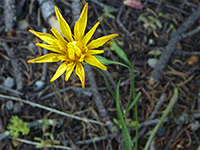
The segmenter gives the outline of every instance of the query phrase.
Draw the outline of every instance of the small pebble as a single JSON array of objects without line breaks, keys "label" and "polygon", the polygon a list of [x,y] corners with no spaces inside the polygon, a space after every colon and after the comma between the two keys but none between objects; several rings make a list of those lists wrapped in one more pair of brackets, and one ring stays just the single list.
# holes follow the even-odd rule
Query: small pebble
[{"label": "small pebble", "polygon": [[153,45],[154,43],[153,39],[149,39],[149,45]]},{"label": "small pebble", "polygon": [[200,128],[200,124],[199,121],[195,121],[187,126],[193,131],[195,131],[199,129]]},{"label": "small pebble", "polygon": [[42,90],[45,86],[45,82],[44,82],[41,80],[35,82],[35,86],[34,91],[38,91]]},{"label": "small pebble", "polygon": [[147,62],[148,64],[151,68],[155,68],[155,66],[158,60],[153,58],[149,58]]},{"label": "small pebble", "polygon": [[28,22],[26,21],[28,20],[21,20],[19,21],[18,22],[18,28],[21,30],[27,30],[29,26]]},{"label": "small pebble", "polygon": [[9,88],[13,88],[15,84],[15,82],[13,78],[9,77],[7,77],[4,82],[4,86]]},{"label": "small pebble", "polygon": [[14,106],[13,101],[7,101],[6,104],[6,109],[8,110],[12,110],[13,108],[13,104]]}]

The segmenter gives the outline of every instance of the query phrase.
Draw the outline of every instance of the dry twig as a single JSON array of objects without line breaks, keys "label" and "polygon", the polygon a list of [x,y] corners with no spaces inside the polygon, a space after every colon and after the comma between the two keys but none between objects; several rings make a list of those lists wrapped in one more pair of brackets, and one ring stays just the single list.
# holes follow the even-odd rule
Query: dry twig
[{"label": "dry twig", "polygon": [[98,93],[98,89],[97,84],[95,80],[94,75],[90,66],[85,66],[86,71],[87,75],[91,88],[91,90],[93,94],[93,98],[97,107],[99,113],[101,117],[107,117],[108,115],[108,114],[102,102],[102,98],[99,92]]},{"label": "dry twig", "polygon": [[13,30],[14,23],[15,17],[15,13],[16,15],[15,10],[15,0],[4,0],[4,14],[5,30],[7,32],[12,32]]},{"label": "dry twig", "polygon": [[26,100],[19,98],[5,95],[1,94],[0,93],[0,98],[10,100],[21,102],[32,106],[33,107],[41,108],[42,109],[52,112],[56,113],[60,115],[64,115],[63,116],[78,120],[88,123],[93,123],[101,125],[105,125],[104,123],[97,121],[85,118],[83,118],[70,114],[63,112],[59,110],[54,109],[43,105],[41,105],[37,103],[32,102],[28,100]]},{"label": "dry twig", "polygon": [[130,40],[134,40],[134,38],[130,33],[125,27],[120,20],[120,19],[122,12],[122,11],[124,7],[124,5],[122,6],[121,7],[117,16],[117,20],[116,21],[119,25],[122,30],[132,39]]},{"label": "dry twig", "polygon": [[182,125],[178,126],[177,126],[172,135],[170,139],[167,143],[164,149],[165,150],[169,150],[170,148],[170,146],[174,141],[177,135],[182,128]]},{"label": "dry twig", "polygon": [[80,0],[73,0],[72,3],[72,9],[73,11],[72,12],[73,16],[73,20],[74,24],[79,18],[80,12]]},{"label": "dry twig", "polygon": [[200,16],[200,7],[198,7],[187,19],[178,29],[176,32],[171,34],[169,43],[168,44],[165,48],[154,69],[152,72],[150,81],[151,83],[158,82],[161,75],[169,60],[176,47],[177,43],[184,37],[180,36],[189,29],[196,21]]},{"label": "dry twig", "polygon": [[[149,121],[147,122],[141,123],[139,127],[140,128],[144,127],[138,134],[138,139],[142,136],[143,136],[146,131],[148,126],[154,124],[154,123],[157,124],[154,122],[158,122],[156,121],[151,120],[156,116],[156,115],[163,103],[166,98],[166,94],[162,94],[160,98],[160,99],[156,105],[154,110],[149,118]],[[134,143],[135,139],[135,137],[133,140]],[[165,121],[167,121],[166,119]]]},{"label": "dry twig", "polygon": [[22,74],[21,67],[20,67],[18,59],[15,57],[14,49],[13,48],[9,48],[8,44],[4,42],[2,42],[2,45],[10,59],[14,74],[14,75],[16,82],[17,86],[17,90],[20,91],[23,89],[24,84]]}]

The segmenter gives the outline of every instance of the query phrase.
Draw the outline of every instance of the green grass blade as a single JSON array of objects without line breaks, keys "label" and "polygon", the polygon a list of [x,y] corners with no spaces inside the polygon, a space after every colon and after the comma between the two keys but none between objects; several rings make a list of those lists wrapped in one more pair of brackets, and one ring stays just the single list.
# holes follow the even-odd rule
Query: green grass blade
[{"label": "green grass blade", "polygon": [[138,148],[138,137],[139,127],[138,114],[138,109],[137,104],[133,105],[135,106],[135,117],[136,125],[135,130],[136,128],[135,133],[135,137],[136,141],[135,139],[135,145],[134,146],[135,150],[139,149]]},{"label": "green grass blade", "polygon": [[124,115],[126,116],[128,113],[137,102],[139,99],[142,93],[140,92],[139,92],[131,103],[127,108]]},{"label": "green grass blade", "polygon": [[130,92],[128,100],[128,103],[129,105],[132,97],[135,98],[135,85],[134,72],[134,68],[132,64],[129,65],[130,77]]},{"label": "green grass blade", "polygon": [[168,115],[172,109],[176,102],[178,98],[178,90],[176,87],[174,90],[174,93],[171,99],[170,98],[170,102],[167,107],[164,111],[162,116],[161,117],[160,122],[156,125],[151,133],[151,134],[145,146],[144,150],[148,150],[149,147],[152,141],[152,140],[154,137],[157,131],[164,121],[165,119]]},{"label": "green grass blade", "polygon": [[122,111],[121,110],[119,99],[119,91],[120,81],[119,81],[117,86],[116,93],[116,104],[117,112],[121,126],[122,126],[122,135],[124,146],[124,148],[122,149],[127,150],[132,150],[133,144],[131,140],[131,136],[130,135],[126,124],[124,119],[124,115]]},{"label": "green grass blade", "polygon": [[97,69],[101,74],[103,77],[107,87],[112,95],[114,99],[115,95],[115,91],[113,91],[113,90],[107,76],[106,75],[103,70],[102,70],[98,68]]}]

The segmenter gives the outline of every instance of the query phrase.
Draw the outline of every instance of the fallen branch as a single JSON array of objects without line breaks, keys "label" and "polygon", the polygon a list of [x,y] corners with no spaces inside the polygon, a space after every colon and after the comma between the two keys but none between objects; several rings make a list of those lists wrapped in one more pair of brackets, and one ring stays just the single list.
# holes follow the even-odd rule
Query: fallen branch
[{"label": "fallen branch", "polygon": [[169,43],[168,44],[165,48],[154,69],[151,74],[150,83],[158,82],[161,75],[169,60],[172,54],[175,50],[177,43],[183,38],[182,34],[186,32],[197,20],[200,16],[200,7],[198,7],[187,19],[179,28],[176,32],[171,34]]},{"label": "fallen branch", "polygon": [[8,32],[8,33],[13,31],[14,21],[16,12],[15,14],[15,1],[13,0],[4,0],[4,17],[5,27],[5,31]]},{"label": "fallen branch", "polygon": [[29,141],[31,140],[26,140],[18,138],[10,138],[16,141],[18,141],[26,144],[35,145],[36,147],[39,146],[43,147],[44,146],[44,149],[49,148],[53,148],[66,150],[70,150],[73,148],[70,147],[58,145],[51,144],[47,144],[46,146],[41,144],[42,143],[37,142]]},{"label": "fallen branch", "polygon": [[65,113],[67,112],[62,112],[62,111],[51,108],[37,103],[31,102],[29,100],[25,100],[20,98],[9,96],[1,94],[0,93],[0,98],[10,100],[21,102],[32,106],[33,107],[41,108],[42,109],[52,112],[56,113],[63,116],[78,120],[88,123],[94,123],[100,125],[105,125],[104,123],[97,121],[85,118],[82,118],[71,114]]},{"label": "fallen branch", "polygon": [[94,75],[90,66],[85,66],[86,71],[87,75],[91,88],[91,90],[93,94],[93,98],[97,107],[99,113],[101,117],[108,117],[108,114],[102,102],[102,98],[99,92],[98,93],[98,89],[97,84],[95,80]]},{"label": "fallen branch", "polygon": [[79,19],[80,13],[80,0],[73,0],[72,3],[72,8],[73,20],[73,24]]},{"label": "fallen branch", "polygon": [[[157,124],[159,122],[159,118],[158,120],[154,119],[156,120],[152,120],[157,114],[157,113],[161,107],[164,102],[166,98],[166,94],[165,93],[161,95],[160,99],[156,105],[154,110],[149,118],[149,121],[148,121],[141,123],[140,122],[139,128],[142,129],[140,128],[144,127],[138,134],[138,139],[142,136],[143,136],[146,131],[148,126],[153,124]],[[135,142],[136,138],[135,140],[135,136],[133,139],[133,142]],[[165,119],[164,122],[168,120],[169,119]]]},{"label": "fallen branch", "polygon": [[13,70],[16,83],[17,87],[17,90],[20,91],[22,90],[24,85],[22,73],[20,65],[18,59],[17,60],[16,56],[14,52],[14,49],[13,48],[9,48],[8,44],[4,42],[2,42],[2,45],[10,59]]},{"label": "fallen branch", "polygon": [[120,27],[131,39],[132,40],[134,40],[134,38],[130,33],[125,27],[120,20],[120,17],[122,13],[122,11],[124,7],[124,5],[122,6],[121,7],[117,16],[116,22],[117,22]]}]

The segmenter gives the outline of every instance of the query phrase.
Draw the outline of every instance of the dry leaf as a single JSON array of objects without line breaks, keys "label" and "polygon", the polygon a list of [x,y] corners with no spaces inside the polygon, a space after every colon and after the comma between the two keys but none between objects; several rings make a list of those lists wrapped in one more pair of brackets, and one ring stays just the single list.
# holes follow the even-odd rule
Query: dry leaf
[{"label": "dry leaf", "polygon": [[133,8],[138,9],[142,9],[144,7],[142,3],[138,1],[134,0],[125,0],[124,3],[126,5]]},{"label": "dry leaf", "polygon": [[194,55],[190,57],[187,61],[187,62],[189,65],[193,65],[197,63],[199,59],[200,58],[196,55]]}]

